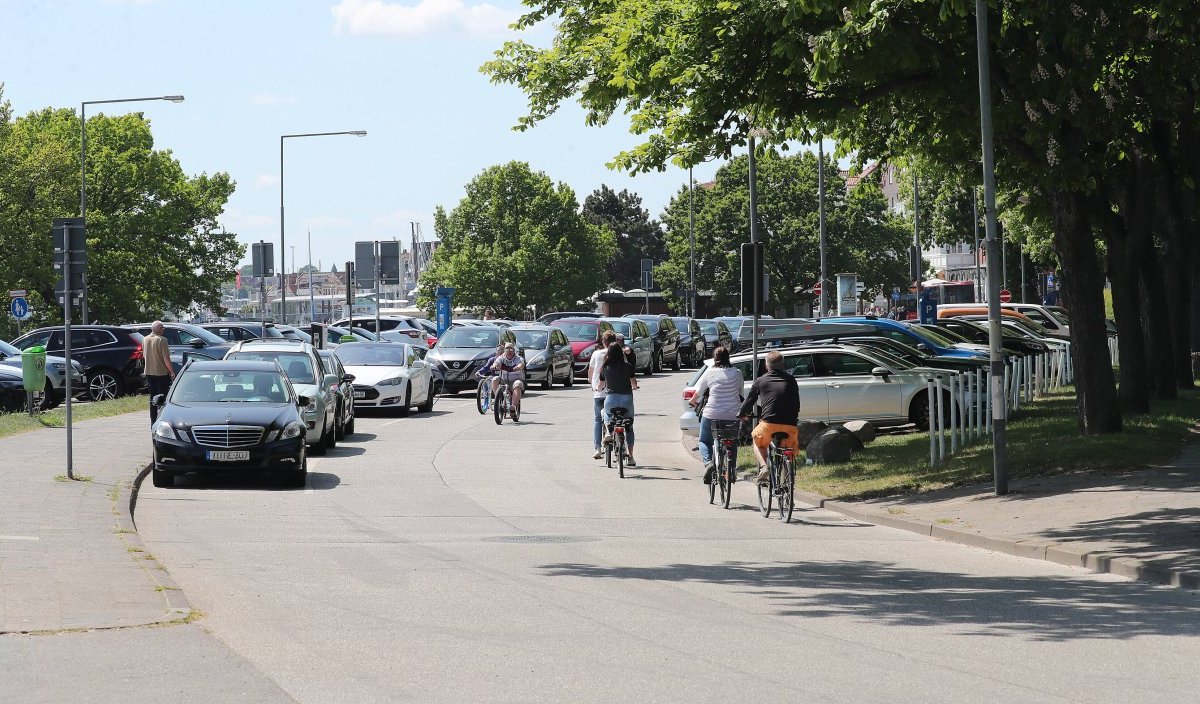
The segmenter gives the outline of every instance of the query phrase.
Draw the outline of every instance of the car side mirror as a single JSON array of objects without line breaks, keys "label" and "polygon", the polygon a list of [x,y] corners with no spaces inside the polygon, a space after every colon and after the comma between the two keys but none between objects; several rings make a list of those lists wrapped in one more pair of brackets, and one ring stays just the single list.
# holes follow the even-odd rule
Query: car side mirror
[{"label": "car side mirror", "polygon": [[332,387],[336,386],[341,383],[341,379],[335,374],[327,374],[323,376],[324,386],[328,387]]},{"label": "car side mirror", "polygon": [[194,339],[189,343],[191,347],[198,349],[202,348],[206,346],[206,344],[203,340],[199,339]]},{"label": "car side mirror", "polygon": [[160,407],[165,405],[165,398],[166,398],[164,394],[155,394],[151,399],[151,403],[153,406]]},{"label": "car side mirror", "polygon": [[923,343],[918,343],[917,348],[918,350],[923,352],[930,353],[932,349],[927,345]]},{"label": "car side mirror", "polygon": [[874,367],[871,372],[873,376],[880,377],[887,381],[891,373],[889,370],[883,367]]},{"label": "car side mirror", "polygon": [[297,406],[301,408],[305,408],[311,405],[312,401],[310,397],[303,395],[299,395],[297,398]]},{"label": "car side mirror", "polygon": [[347,373],[342,376],[342,381],[348,383],[352,383],[357,378],[354,374]]}]

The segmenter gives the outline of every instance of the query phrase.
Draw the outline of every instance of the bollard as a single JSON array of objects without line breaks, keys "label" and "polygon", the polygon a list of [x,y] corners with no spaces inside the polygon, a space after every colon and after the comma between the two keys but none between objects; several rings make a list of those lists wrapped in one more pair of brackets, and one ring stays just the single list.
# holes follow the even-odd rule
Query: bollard
[{"label": "bollard", "polygon": [[937,406],[938,411],[936,415],[937,421],[938,445],[938,450],[939,464],[945,457],[945,424],[943,403],[944,399],[942,391],[942,374],[935,375],[935,383]]},{"label": "bollard", "polygon": [[951,400],[950,417],[950,452],[953,456],[958,450],[958,426],[957,422],[958,394],[958,372],[952,372],[949,378],[949,385]]},{"label": "bollard", "polygon": [[934,436],[934,385],[932,377],[927,379],[927,398],[928,420],[928,431],[930,443],[930,462],[931,466],[937,466],[936,443]]},{"label": "bollard", "polygon": [[976,440],[982,436],[982,429],[981,425],[982,417],[983,391],[985,382],[985,378],[982,368],[975,371],[976,383],[975,390],[975,397],[972,410],[973,418],[972,429]]}]

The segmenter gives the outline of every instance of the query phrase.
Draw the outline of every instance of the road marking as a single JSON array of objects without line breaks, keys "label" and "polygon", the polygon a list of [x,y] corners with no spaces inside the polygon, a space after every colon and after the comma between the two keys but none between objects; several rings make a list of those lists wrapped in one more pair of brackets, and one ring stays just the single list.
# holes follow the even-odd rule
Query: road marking
[{"label": "road marking", "polygon": [[0,540],[28,541],[37,541],[41,538],[37,536],[28,536],[6,535],[0,535]]}]

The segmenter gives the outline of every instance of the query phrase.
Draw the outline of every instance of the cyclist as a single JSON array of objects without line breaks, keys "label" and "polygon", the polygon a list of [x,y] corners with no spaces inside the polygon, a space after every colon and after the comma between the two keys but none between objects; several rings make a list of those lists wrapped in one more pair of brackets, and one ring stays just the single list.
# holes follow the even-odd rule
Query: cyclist
[{"label": "cyclist", "polygon": [[524,376],[525,362],[522,356],[517,355],[513,343],[508,342],[503,345],[503,351],[495,360],[492,365],[492,370],[498,373],[493,383],[493,388],[497,388],[501,380],[511,383],[511,416],[515,423],[519,420],[520,402],[524,386]]},{"label": "cyclist", "polygon": [[[738,421],[744,381],[741,371],[731,366],[729,351],[719,344],[713,351],[713,366],[702,375],[696,387],[695,393],[689,403],[697,409],[706,391],[709,398],[701,411],[699,445],[700,455],[705,468],[704,483],[710,484],[715,474],[713,447],[713,421]],[[733,452],[736,459],[737,447],[735,438]],[[736,481],[736,476],[730,475],[729,481]]]},{"label": "cyclist", "polygon": [[498,343],[492,355],[488,357],[476,372],[476,377],[481,380],[491,376],[491,393],[494,395],[499,382],[492,368],[495,360],[503,354],[503,345]]},{"label": "cyclist", "polygon": [[[605,425],[611,420],[611,413],[613,408],[623,408],[629,421],[626,433],[628,457],[627,465],[636,466],[633,454],[635,436],[633,427],[634,411],[633,392],[639,388],[634,367],[628,363],[619,342],[613,342],[607,349],[604,361],[600,369],[599,375],[601,386],[606,393],[603,411]],[[611,442],[611,438],[606,435],[605,442]]]},{"label": "cyclist", "polygon": [[600,370],[605,360],[608,346],[617,341],[615,333],[610,330],[603,333],[600,346],[594,351],[589,361],[588,372],[588,380],[593,392],[594,422],[593,434],[594,446],[594,459],[601,459],[603,455],[601,446],[604,426],[602,418],[602,413],[606,394],[600,382]]},{"label": "cyclist", "polygon": [[752,414],[756,402],[761,406],[760,420],[752,433],[754,454],[759,466],[757,482],[762,485],[769,482],[766,453],[774,433],[786,433],[788,437],[780,445],[797,449],[799,404],[798,386],[794,377],[783,369],[783,356],[777,351],[770,351],[766,357],[766,372],[755,381],[739,411],[739,416],[744,419]]}]

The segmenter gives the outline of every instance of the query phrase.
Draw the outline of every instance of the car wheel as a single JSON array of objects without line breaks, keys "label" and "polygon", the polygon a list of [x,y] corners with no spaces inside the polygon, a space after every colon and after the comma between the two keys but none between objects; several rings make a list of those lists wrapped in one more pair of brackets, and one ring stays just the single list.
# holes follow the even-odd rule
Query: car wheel
[{"label": "car wheel", "polygon": [[646,367],[644,368],[643,373],[647,378],[653,375],[654,367],[653,356],[651,356],[647,363]]},{"label": "car wheel", "polygon": [[344,431],[346,435],[353,435],[355,432],[355,416],[352,412],[350,419],[347,423]]},{"label": "car wheel", "polygon": [[343,415],[343,410],[339,402],[336,417],[337,419],[335,429],[336,439],[339,441],[344,440],[346,435],[346,424],[342,421]]},{"label": "car wheel", "polygon": [[663,370],[663,356],[661,352],[660,352],[655,355],[653,363],[653,371],[661,373]]},{"label": "car wheel", "polygon": [[289,471],[285,477],[283,485],[290,488],[305,488],[307,481],[307,459],[306,454],[302,453],[301,464],[300,469]]},{"label": "car wheel", "polygon": [[918,393],[911,403],[910,410],[910,421],[914,423],[919,431],[928,431],[930,425],[929,404],[928,392],[922,392]]},{"label": "car wheel", "polygon": [[338,419],[336,415],[333,422],[333,427],[327,428],[326,437],[327,449],[333,449],[336,447],[338,431],[337,430]]},{"label": "car wheel", "polygon": [[42,411],[46,411],[51,409],[58,405],[55,399],[53,387],[48,379],[43,390],[34,394],[34,401],[35,407]]},{"label": "car wheel", "polygon": [[564,385],[569,388],[573,387],[575,383],[575,376],[574,369],[573,365],[569,368]]},{"label": "car wheel", "polygon": [[153,466],[151,475],[153,486],[160,488],[170,488],[174,486],[175,482],[175,475],[160,470],[157,466]]},{"label": "car wheel", "polygon": [[317,442],[310,446],[308,451],[314,455],[321,456],[326,454],[328,445],[328,441],[326,435],[328,429],[322,426],[322,431]]},{"label": "car wheel", "polygon": [[681,369],[682,357],[682,352],[677,349],[672,366],[673,371],[678,371]]},{"label": "car wheel", "polygon": [[544,390],[548,390],[552,388],[553,384],[553,366],[548,366],[545,379],[543,381],[541,387]]},{"label": "car wheel", "polygon": [[124,392],[123,384],[119,376],[111,370],[102,368],[94,371],[89,375],[87,385],[87,394],[89,399],[93,401],[110,400],[122,396]]},{"label": "car wheel", "polygon": [[695,368],[700,368],[703,364],[705,358],[705,354],[702,350],[697,350],[693,355],[692,363],[691,366]]},{"label": "car wheel", "polygon": [[428,413],[432,411],[435,397],[432,379],[430,380],[425,401],[418,406],[418,412],[423,413]]},{"label": "car wheel", "polygon": [[410,414],[411,400],[411,383],[407,384],[405,397],[403,405],[398,408],[400,417],[406,417]]}]

